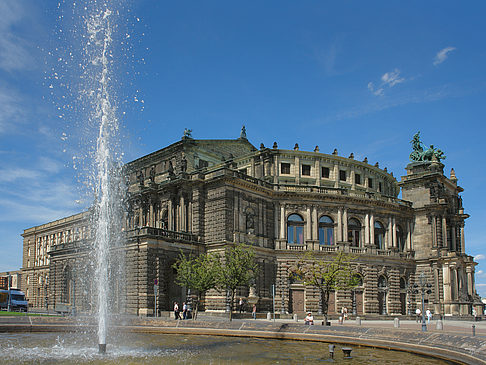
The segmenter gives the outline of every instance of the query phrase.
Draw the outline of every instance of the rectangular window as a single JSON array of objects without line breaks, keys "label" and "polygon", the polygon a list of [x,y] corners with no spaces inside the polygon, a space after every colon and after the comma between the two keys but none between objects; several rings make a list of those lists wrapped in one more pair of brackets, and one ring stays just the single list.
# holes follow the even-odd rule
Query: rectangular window
[{"label": "rectangular window", "polygon": [[289,225],[287,235],[288,233],[288,243],[291,244],[302,244],[304,243],[303,236],[303,226],[299,226]]},{"label": "rectangular window", "polygon": [[320,245],[333,245],[333,228],[329,227],[319,227],[318,231],[319,241]]},{"label": "rectangular window", "polygon": [[379,182],[378,189],[379,192],[382,192],[382,184],[383,183]]},{"label": "rectangular window", "polygon": [[339,179],[342,181],[346,181],[346,171],[342,170],[340,170],[339,173]]},{"label": "rectangular window", "polygon": [[330,174],[330,169],[327,167],[322,167],[321,170],[321,177],[324,178],[329,178]]},{"label": "rectangular window", "polygon": [[361,185],[361,178],[360,174],[355,174],[355,184]]},{"label": "rectangular window", "polygon": [[247,168],[243,168],[239,170],[240,172],[244,174],[248,174]]},{"label": "rectangular window", "polygon": [[281,163],[281,174],[290,174],[290,163]]},{"label": "rectangular window", "polygon": [[311,166],[309,165],[304,165],[303,163],[302,168],[302,175],[305,176],[310,176],[311,174]]},{"label": "rectangular window", "polygon": [[373,180],[372,178],[368,178],[368,186],[369,188],[373,188]]}]

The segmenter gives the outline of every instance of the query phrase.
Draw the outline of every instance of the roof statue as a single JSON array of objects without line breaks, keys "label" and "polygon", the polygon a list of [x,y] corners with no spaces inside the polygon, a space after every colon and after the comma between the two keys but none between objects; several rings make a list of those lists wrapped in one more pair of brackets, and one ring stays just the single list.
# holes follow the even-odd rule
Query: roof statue
[{"label": "roof statue", "polygon": [[240,134],[240,138],[245,139],[247,139],[246,130],[245,124],[244,126],[243,124]]},{"label": "roof statue", "polygon": [[420,132],[418,132],[413,136],[412,145],[413,151],[411,152],[409,157],[411,161],[420,161],[418,162],[427,161],[432,161],[436,159],[438,161],[445,159],[446,157],[441,149],[436,149],[432,144],[428,149],[425,145],[420,139]]},{"label": "roof statue", "polygon": [[184,131],[183,137],[188,138],[192,138],[192,129],[185,128]]}]

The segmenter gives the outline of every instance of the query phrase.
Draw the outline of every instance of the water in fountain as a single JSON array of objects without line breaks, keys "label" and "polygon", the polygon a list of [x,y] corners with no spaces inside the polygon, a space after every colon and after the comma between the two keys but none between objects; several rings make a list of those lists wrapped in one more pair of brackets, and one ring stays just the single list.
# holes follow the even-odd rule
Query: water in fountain
[{"label": "water in fountain", "polygon": [[112,248],[119,245],[121,241],[123,211],[122,206],[124,189],[122,185],[121,160],[119,151],[118,126],[118,120],[116,116],[116,108],[112,96],[113,92],[110,68],[113,61],[112,54],[112,34],[113,30],[112,21],[113,12],[105,2],[95,3],[85,19],[87,33],[85,49],[88,60],[88,65],[85,70],[89,88],[85,92],[88,101],[91,105],[90,122],[98,126],[98,132],[93,170],[94,174],[95,209],[93,217],[94,227],[94,251],[96,255],[95,281],[97,285],[96,300],[98,327],[98,343],[100,352],[106,352],[108,309],[110,300],[114,298],[114,294],[110,291],[110,275],[114,281],[120,278],[119,271],[114,268],[115,263],[121,268],[119,258],[112,260],[117,251]]},{"label": "water in fountain", "polygon": [[119,72],[118,63],[123,63],[123,58],[118,56],[116,45],[120,45],[120,36],[117,32],[120,13],[111,0],[100,0],[76,3],[64,2],[59,4],[61,22],[59,32],[63,46],[57,47],[53,53],[60,62],[54,71],[53,84],[61,87],[49,87],[54,90],[60,90],[59,100],[72,99],[72,105],[68,102],[59,109],[67,112],[60,116],[73,122],[73,135],[77,135],[80,141],[81,148],[73,153],[73,159],[79,167],[80,181],[88,187],[86,204],[91,220],[89,250],[77,256],[71,275],[77,288],[72,288],[73,298],[77,298],[76,306],[85,312],[90,310],[96,316],[99,351],[104,352],[106,348],[108,323],[110,314],[123,312],[123,290],[121,286],[123,274],[123,250],[116,249],[123,245],[122,231],[124,214],[125,188],[122,176],[122,155],[120,143],[120,128],[117,116],[117,94],[115,85],[119,86]]}]

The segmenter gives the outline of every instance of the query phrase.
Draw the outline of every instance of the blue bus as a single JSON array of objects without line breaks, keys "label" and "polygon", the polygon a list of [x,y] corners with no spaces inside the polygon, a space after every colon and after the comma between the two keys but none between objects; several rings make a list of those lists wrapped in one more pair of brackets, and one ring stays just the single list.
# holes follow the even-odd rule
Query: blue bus
[{"label": "blue bus", "polygon": [[0,290],[0,310],[7,310],[10,302],[10,311],[23,311],[27,312],[28,308],[28,303],[23,292],[17,289],[12,289],[8,290]]}]

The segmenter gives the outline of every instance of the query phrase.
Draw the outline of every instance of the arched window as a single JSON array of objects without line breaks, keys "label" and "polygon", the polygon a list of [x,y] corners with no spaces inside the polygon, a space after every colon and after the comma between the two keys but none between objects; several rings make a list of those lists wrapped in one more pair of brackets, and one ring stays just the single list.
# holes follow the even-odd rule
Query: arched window
[{"label": "arched window", "polygon": [[359,274],[354,274],[353,276],[354,282],[356,287],[362,287],[363,285],[363,277]]},{"label": "arched window", "polygon": [[288,230],[287,235],[288,243],[295,244],[304,244],[303,234],[304,222],[301,216],[297,214],[291,214],[287,220],[287,226]]},{"label": "arched window", "polygon": [[378,249],[382,250],[385,248],[384,245],[384,240],[385,230],[383,224],[377,221],[376,221],[374,225],[374,240],[375,244]]},{"label": "arched window", "polygon": [[400,289],[406,289],[407,287],[406,281],[404,277],[401,277],[400,280]]},{"label": "arched window", "polygon": [[360,243],[360,238],[361,226],[360,222],[356,219],[355,218],[351,218],[348,222],[348,241],[352,247],[359,247]]},{"label": "arched window", "polygon": [[161,228],[164,229],[168,229],[168,210],[165,210],[163,214],[162,215],[161,224]]},{"label": "arched window", "polygon": [[322,245],[333,245],[334,243],[333,233],[334,231],[334,221],[328,216],[322,216],[319,220],[319,229],[318,227],[319,243]]},{"label": "arched window", "polygon": [[405,245],[404,236],[402,228],[398,225],[396,227],[396,232],[397,246],[400,252],[403,252],[405,249]]},{"label": "arched window", "polygon": [[381,275],[380,277],[379,275],[378,282],[378,288],[383,289],[387,287],[387,281],[385,277],[386,276]]}]

